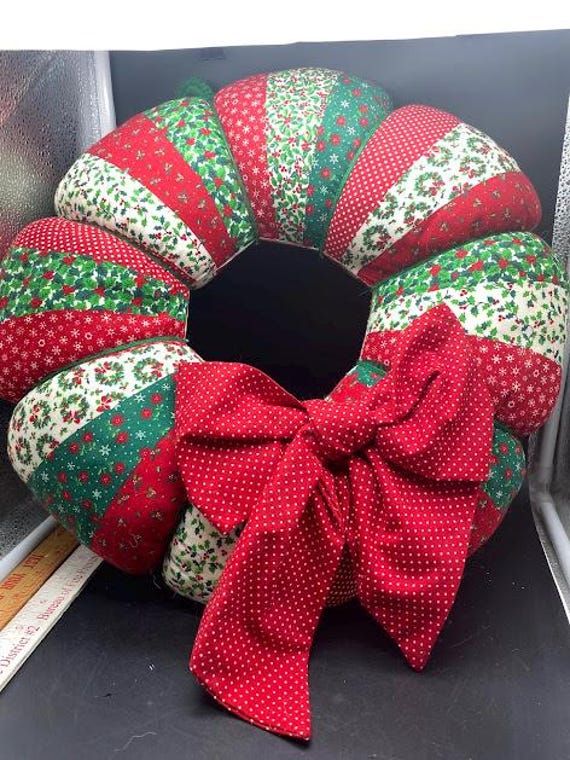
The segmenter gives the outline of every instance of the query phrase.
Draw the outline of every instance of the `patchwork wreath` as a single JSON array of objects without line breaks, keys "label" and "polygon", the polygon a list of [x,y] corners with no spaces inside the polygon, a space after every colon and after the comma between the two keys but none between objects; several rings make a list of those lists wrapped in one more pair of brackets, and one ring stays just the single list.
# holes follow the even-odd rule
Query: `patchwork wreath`
[{"label": "patchwork wreath", "polygon": [[[544,424],[559,393],[568,290],[562,264],[532,231],[540,220],[539,198],[513,158],[485,135],[446,112],[418,104],[395,109],[383,88],[334,70],[300,69],[250,77],[213,92],[170,101],[133,117],[81,155],[62,180],[54,198],[58,217],[36,221],[20,232],[2,261],[0,280],[0,397],[17,404],[9,428],[8,452],[15,469],[43,505],[82,542],[120,569],[139,574],[160,568],[170,589],[207,604],[191,659],[191,669],[202,684],[233,712],[266,729],[306,739],[310,736],[307,666],[313,634],[323,607],[357,596],[417,670],[424,666],[455,597],[466,558],[493,534],[522,482],[526,463],[520,439]],[[188,290],[205,284],[236,255],[260,238],[319,250],[372,288],[371,311],[359,362],[324,400],[298,401],[261,372],[245,365],[203,361],[185,342]]]}]

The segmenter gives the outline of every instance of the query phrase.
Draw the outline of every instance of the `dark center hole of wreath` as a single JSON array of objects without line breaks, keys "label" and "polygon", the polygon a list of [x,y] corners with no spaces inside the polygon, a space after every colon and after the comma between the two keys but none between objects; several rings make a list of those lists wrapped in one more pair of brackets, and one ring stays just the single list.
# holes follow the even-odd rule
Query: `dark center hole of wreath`
[{"label": "dark center hole of wreath", "polygon": [[303,399],[325,396],[357,361],[364,334],[370,303],[370,291],[336,264],[312,251],[271,243],[261,243],[245,251],[228,265],[211,283],[191,293],[188,332],[190,345],[206,360],[238,361],[254,365],[268,374],[290,392]]}]

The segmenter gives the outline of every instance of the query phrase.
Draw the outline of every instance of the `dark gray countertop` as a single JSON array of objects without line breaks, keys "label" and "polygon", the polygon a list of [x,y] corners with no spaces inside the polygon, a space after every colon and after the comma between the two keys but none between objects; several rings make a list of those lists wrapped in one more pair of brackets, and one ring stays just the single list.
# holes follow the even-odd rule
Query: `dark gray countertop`
[{"label": "dark gray countertop", "polygon": [[319,629],[310,667],[314,738],[308,747],[265,733],[222,711],[200,688],[187,671],[187,658],[200,618],[201,606],[172,599],[148,578],[131,578],[103,565],[80,596],[0,697],[1,760],[65,760],[185,758],[212,760],[219,758],[295,758],[403,760],[566,760],[570,755],[570,632],[532,524],[526,493],[516,501],[499,534],[471,560],[454,609],[427,670],[421,675],[411,671],[388,640],[355,604],[328,611]]}]

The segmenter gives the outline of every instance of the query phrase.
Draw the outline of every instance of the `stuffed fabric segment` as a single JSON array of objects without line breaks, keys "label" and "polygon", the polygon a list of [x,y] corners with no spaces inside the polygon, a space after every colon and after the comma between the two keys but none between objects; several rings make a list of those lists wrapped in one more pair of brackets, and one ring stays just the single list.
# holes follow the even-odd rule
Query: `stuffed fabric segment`
[{"label": "stuffed fabric segment", "polygon": [[[208,601],[241,534],[243,525],[227,533],[221,533],[197,508],[190,504],[185,510],[172,539],[164,559],[162,573],[166,585],[176,593],[202,603]],[[504,517],[510,504],[518,492],[524,479],[526,465],[524,451],[520,441],[498,422],[494,428],[492,463],[489,479],[482,489],[474,520],[468,552],[473,553],[492,536]],[[370,387],[382,379],[387,371],[377,363],[362,360],[345,376],[330,396],[338,401],[358,402],[361,386]],[[354,583],[349,565],[342,563],[330,595],[329,604],[338,604],[346,601],[354,595]]]},{"label": "stuffed fabric segment", "polygon": [[242,183],[215,112],[208,102],[198,98],[186,98],[168,102],[133,117],[93,146],[75,162],[60,184],[55,197],[56,213],[69,219],[88,221],[123,235],[166,264],[184,280],[195,287],[205,284],[225,262],[256,240],[256,228]]},{"label": "stuffed fabric segment", "polygon": [[64,370],[35,387],[15,408],[8,431],[8,453],[14,469],[44,507],[84,544],[120,569],[135,573],[149,572],[160,563],[181,510],[186,502],[173,453],[174,374],[180,361],[199,361],[199,357],[181,341],[164,340],[140,345],[91,359]]},{"label": "stuffed fabric segment", "polygon": [[17,235],[0,265],[0,397],[15,403],[31,388],[49,374],[90,355],[134,341],[158,336],[183,337],[185,333],[188,291],[184,285],[133,246],[98,228],[58,218],[48,218],[30,224]]},{"label": "stuffed fabric segment", "polygon": [[533,229],[540,220],[540,204],[534,188],[513,159],[490,138],[452,115],[428,106],[413,105],[397,109],[381,124],[365,146],[344,186],[330,225],[323,252],[339,262],[369,286],[383,278],[435,253],[471,239],[495,232]]},{"label": "stuffed fabric segment", "polygon": [[399,333],[418,316],[439,303],[446,303],[454,312],[469,335],[487,376],[490,390],[496,405],[496,417],[519,436],[528,435],[543,424],[552,410],[559,392],[568,303],[568,285],[563,265],[552,253],[548,245],[534,234],[522,232],[494,235],[454,248],[391,277],[375,286],[362,356],[365,360],[376,356],[389,363],[391,348]]},{"label": "stuffed fabric segment", "polygon": [[381,87],[337,71],[318,68],[305,68],[252,76],[224,87],[215,95],[215,106],[249,194],[261,237],[320,249],[340,191],[360,149],[391,110],[391,98]]}]

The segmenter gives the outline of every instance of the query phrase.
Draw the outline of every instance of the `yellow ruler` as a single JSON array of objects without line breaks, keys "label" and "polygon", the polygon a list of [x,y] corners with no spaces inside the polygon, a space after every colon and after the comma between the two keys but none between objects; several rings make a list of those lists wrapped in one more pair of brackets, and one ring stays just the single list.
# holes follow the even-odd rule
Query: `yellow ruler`
[{"label": "yellow ruler", "polygon": [[1,691],[65,612],[103,560],[84,546],[79,546],[51,575],[43,585],[0,631],[0,691]]},{"label": "yellow ruler", "polygon": [[56,527],[52,533],[48,536],[5,578],[0,583],[0,631],[29,600],[78,545],[77,540],[62,527]]}]

